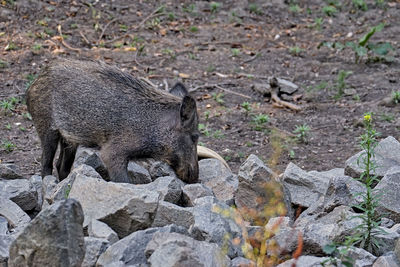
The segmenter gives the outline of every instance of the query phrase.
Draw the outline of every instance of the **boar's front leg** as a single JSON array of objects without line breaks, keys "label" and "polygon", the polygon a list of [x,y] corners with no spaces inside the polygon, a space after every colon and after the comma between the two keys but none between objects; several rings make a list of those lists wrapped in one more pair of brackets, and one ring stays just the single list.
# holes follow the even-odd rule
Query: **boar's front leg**
[{"label": "boar's front leg", "polygon": [[64,138],[60,137],[60,154],[56,165],[60,181],[66,178],[70,172],[71,168],[73,164],[77,148],[77,145],[66,142]]},{"label": "boar's front leg", "polygon": [[43,178],[44,177],[48,175],[52,175],[53,161],[57,148],[60,137],[59,131],[47,130],[44,132],[39,132],[39,136],[41,140],[42,152],[42,160],[41,158],[42,170],[41,174]]},{"label": "boar's front leg", "polygon": [[125,183],[130,183],[131,181],[128,176],[127,170],[128,160],[127,154],[117,149],[117,146],[110,145],[106,145],[101,148],[100,154],[101,158],[107,169],[112,182]]}]

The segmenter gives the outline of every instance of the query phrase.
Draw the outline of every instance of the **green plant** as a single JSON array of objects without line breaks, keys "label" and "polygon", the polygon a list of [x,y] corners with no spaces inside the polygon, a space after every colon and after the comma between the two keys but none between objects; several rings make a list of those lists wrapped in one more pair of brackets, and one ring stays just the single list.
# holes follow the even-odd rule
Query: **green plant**
[{"label": "green plant", "polygon": [[26,130],[26,128],[22,126],[20,126],[19,129],[23,132],[27,131]]},{"label": "green plant", "polygon": [[352,0],[353,6],[363,11],[367,11],[368,9],[366,2],[363,0]]},{"label": "green plant", "polygon": [[334,16],[338,11],[336,7],[331,5],[327,5],[329,6],[325,6],[322,8],[322,12],[327,16]]},{"label": "green plant", "polygon": [[391,96],[392,100],[393,103],[398,104],[400,101],[400,91],[393,91]]},{"label": "green plant", "polygon": [[262,12],[258,5],[254,3],[250,3],[248,6],[249,9],[251,13],[253,13],[257,15],[261,15],[262,13]]},{"label": "green plant", "polygon": [[361,196],[363,201],[359,204],[355,205],[354,207],[364,212],[354,217],[362,220],[361,224],[354,228],[355,232],[351,238],[352,245],[360,247],[370,252],[375,254],[379,248],[380,244],[376,237],[377,235],[386,233],[380,226],[381,218],[377,213],[377,208],[379,205],[382,193],[372,188],[372,186],[380,181],[377,176],[373,174],[377,166],[375,160],[375,149],[378,143],[377,138],[379,135],[373,127],[372,122],[372,114],[367,112],[364,116],[365,132],[361,137],[360,145],[363,150],[357,162],[360,168],[364,170],[359,179],[364,184],[366,191],[354,195],[356,197]]},{"label": "green plant", "polygon": [[166,55],[170,56],[171,59],[176,59],[176,55],[174,51],[175,50],[173,50],[169,48],[166,48],[161,51],[161,52]]},{"label": "green plant", "polygon": [[8,140],[3,140],[1,145],[2,145],[3,150],[4,150],[8,153],[13,151],[15,148],[17,146],[10,141]]},{"label": "green plant", "polygon": [[313,25],[315,29],[320,30],[321,30],[321,27],[323,23],[324,19],[321,17],[316,18],[314,19],[314,23]]},{"label": "green plant", "polygon": [[210,5],[210,9],[211,13],[215,13],[218,12],[218,11],[222,5],[221,3],[217,2],[211,2]]},{"label": "green plant", "polygon": [[4,100],[0,102],[0,107],[7,112],[12,111],[14,109],[14,105],[10,102],[12,101]]},{"label": "green plant", "polygon": [[119,24],[119,28],[120,32],[127,32],[128,30],[128,26],[124,24]]},{"label": "green plant", "polygon": [[223,135],[221,130],[217,130],[213,133],[213,137],[217,139],[225,138],[224,137],[224,135]]},{"label": "green plant", "polygon": [[194,14],[196,9],[196,5],[193,3],[191,4],[190,4],[186,6],[183,7],[182,10],[187,13]]},{"label": "green plant", "polygon": [[204,124],[198,124],[198,130],[207,137],[209,137],[211,133],[210,132],[208,129],[208,128],[209,127]]},{"label": "green plant", "polygon": [[37,77],[39,75],[33,74],[28,74],[27,76],[26,74],[26,79],[27,81],[25,85],[25,89],[28,89]]},{"label": "green plant", "polygon": [[342,244],[330,243],[332,244],[325,245],[323,248],[323,252],[330,256],[328,258],[320,264],[323,266],[339,266],[339,262],[338,260],[339,258],[341,264],[347,267],[353,267],[355,262],[353,258],[349,256],[350,245],[348,244],[343,246]]},{"label": "green plant", "polygon": [[295,125],[295,129],[294,132],[296,135],[297,140],[300,142],[307,143],[308,135],[309,137],[310,128],[307,124],[304,124],[300,125]]},{"label": "green plant", "polygon": [[34,44],[32,47],[33,50],[36,51],[40,50],[42,47],[42,45],[40,44]]},{"label": "green plant", "polygon": [[17,50],[18,48],[15,43],[11,41],[12,42],[9,42],[5,48],[5,51]]},{"label": "green plant", "polygon": [[208,66],[206,70],[206,72],[210,73],[215,71],[216,69],[217,68],[213,65],[212,64],[208,65]]},{"label": "green plant", "polygon": [[199,31],[199,28],[195,26],[192,26],[189,28],[190,32],[195,33]]},{"label": "green plant", "polygon": [[389,122],[389,123],[394,121],[395,119],[395,118],[394,114],[386,113],[382,113],[380,116],[382,120]]},{"label": "green plant", "polygon": [[234,48],[230,51],[232,52],[232,56],[235,57],[239,56],[240,54],[240,49],[236,48]]},{"label": "green plant", "polygon": [[335,97],[336,98],[340,98],[344,94],[344,90],[347,86],[346,81],[345,83],[346,78],[352,74],[352,72],[350,71],[340,70],[338,74],[336,83],[335,88],[337,89],[337,93]]},{"label": "green plant", "polygon": [[269,120],[269,116],[265,114],[260,114],[258,115],[254,115],[252,121],[255,125],[255,129],[256,131],[260,131],[263,130],[264,124],[266,124]]},{"label": "green plant", "polygon": [[11,124],[9,123],[8,122],[5,126],[5,127],[7,130],[11,130]]},{"label": "green plant", "polygon": [[68,183],[65,190],[65,196],[64,194],[65,198],[66,200],[69,196],[71,189],[71,185],[72,184]]},{"label": "green plant", "polygon": [[8,62],[4,61],[0,59],[0,69],[2,69],[8,67]]},{"label": "green plant", "polygon": [[241,105],[241,107],[244,111],[246,115],[247,116],[252,109],[251,104],[248,102],[243,102]]},{"label": "green plant", "polygon": [[220,93],[212,93],[212,97],[214,101],[215,101],[219,104],[222,105],[224,104],[224,100],[223,99],[224,95],[221,91]]},{"label": "green plant", "polygon": [[168,20],[173,21],[177,18],[176,17],[174,13],[172,12],[170,12],[167,14]]},{"label": "green plant", "polygon": [[27,112],[22,114],[23,118],[31,121],[32,119],[32,117],[30,113]]},{"label": "green plant", "polygon": [[298,4],[290,4],[289,9],[290,12],[295,13],[299,13],[301,9],[300,8]]},{"label": "green plant", "polygon": [[204,113],[205,121],[208,121],[210,115],[210,111],[205,111]]},{"label": "green plant", "polygon": [[300,47],[296,46],[292,47],[291,48],[290,46],[289,51],[292,55],[299,56],[302,51],[303,51]]}]

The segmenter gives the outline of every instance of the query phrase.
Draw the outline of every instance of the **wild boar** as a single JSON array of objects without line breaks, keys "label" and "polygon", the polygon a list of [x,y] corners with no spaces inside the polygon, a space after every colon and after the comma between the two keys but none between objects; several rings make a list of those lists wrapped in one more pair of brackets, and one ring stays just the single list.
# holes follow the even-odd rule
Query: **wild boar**
[{"label": "wild boar", "polygon": [[68,60],[57,60],[45,68],[27,91],[27,106],[41,142],[42,150],[42,176],[52,175],[53,163],[58,144],[60,144],[60,155],[56,164],[60,181],[67,177],[72,166],[78,145],[100,148],[100,155],[109,173],[111,181],[118,182],[130,182],[127,172],[127,164],[130,159],[150,157],[167,162],[173,168],[180,179],[188,183],[195,183],[198,179],[198,168],[197,145],[199,134],[197,129],[198,123],[198,116],[195,99],[189,95],[183,84],[177,83],[169,92],[158,90],[147,83],[113,66],[109,66],[103,62]]}]

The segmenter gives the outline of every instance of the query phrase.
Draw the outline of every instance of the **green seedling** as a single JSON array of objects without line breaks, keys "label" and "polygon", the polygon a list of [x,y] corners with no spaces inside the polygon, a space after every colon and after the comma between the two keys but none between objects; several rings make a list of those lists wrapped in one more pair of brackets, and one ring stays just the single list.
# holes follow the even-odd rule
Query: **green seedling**
[{"label": "green seedling", "polygon": [[26,74],[26,79],[27,81],[25,85],[25,89],[28,89],[37,77],[39,75],[32,74],[28,74],[27,76]]},{"label": "green seedling", "polygon": [[33,50],[35,51],[39,51],[42,47],[42,45],[40,44],[34,44],[32,47]]},{"label": "green seedling", "polygon": [[199,28],[195,26],[191,26],[189,29],[190,32],[195,33],[199,31]]},{"label": "green seedling", "polygon": [[336,94],[335,98],[338,98],[337,99],[343,96],[344,92],[344,90],[347,86],[346,82],[344,81],[353,73],[350,71],[340,70],[337,77],[337,81],[335,86],[337,90],[337,94]]},{"label": "green seedling", "polygon": [[8,153],[12,152],[15,148],[17,146],[10,141],[6,140],[4,142],[3,140],[1,145],[4,151],[6,151]]},{"label": "green seedling", "polygon": [[119,28],[120,32],[127,32],[128,30],[128,26],[124,24],[119,24]]},{"label": "green seedling", "polygon": [[250,3],[248,7],[251,13],[253,13],[257,15],[261,15],[262,13],[262,12],[258,5],[254,3]]},{"label": "green seedling", "polygon": [[3,110],[7,112],[15,110],[14,109],[14,105],[10,102],[12,101],[6,100],[4,100],[0,102],[0,106]]},{"label": "green seedling", "polygon": [[352,0],[353,5],[354,7],[363,11],[367,11],[368,9],[366,2],[363,0]]},{"label": "green seedling", "polygon": [[289,7],[289,11],[293,13],[299,13],[301,10],[298,4],[291,4]]},{"label": "green seedling", "polygon": [[314,21],[314,25],[313,23],[314,28],[318,30],[318,31],[321,30],[321,29],[324,19],[321,17],[317,18],[315,18]]},{"label": "green seedling", "polygon": [[5,126],[5,127],[7,130],[11,130],[11,124],[9,123],[8,122]]},{"label": "green seedling", "polygon": [[255,130],[258,131],[262,131],[264,129],[264,125],[269,121],[269,116],[265,114],[261,114],[253,116],[252,122],[255,124]]},{"label": "green seedling", "polygon": [[219,104],[222,105],[224,104],[224,100],[223,99],[224,95],[221,91],[220,93],[212,93],[212,97],[214,101],[215,101]]},{"label": "green seedling", "polygon": [[205,111],[204,113],[205,121],[208,121],[209,120],[210,112],[211,111]]},{"label": "green seedling", "polygon": [[183,12],[190,13],[190,14],[194,14],[196,9],[196,5],[193,3],[191,4],[190,4],[187,6],[185,6],[182,8]]},{"label": "green seedling", "polygon": [[241,107],[244,111],[246,115],[247,116],[252,109],[251,106],[252,105],[248,102],[243,102],[241,105]]},{"label": "green seedling", "polygon": [[289,48],[289,51],[292,55],[299,56],[302,51],[303,51],[300,47],[296,46]]},{"label": "green seedling", "polygon": [[217,130],[213,133],[213,137],[217,139],[220,139],[224,137],[224,135],[223,135],[221,130]]},{"label": "green seedling", "polygon": [[310,128],[307,124],[302,124],[304,125],[295,125],[295,129],[293,133],[296,134],[296,137],[298,141],[303,143],[307,143],[307,140],[309,136]]},{"label": "green seedling", "polygon": [[30,113],[27,112],[22,114],[23,118],[31,121],[32,119],[32,117]]},{"label": "green seedling", "polygon": [[230,51],[232,52],[232,56],[234,57],[238,57],[240,54],[240,49],[234,48]]},{"label": "green seedling", "polygon": [[8,62],[4,61],[0,59],[0,69],[3,69],[8,67]]},{"label": "green seedling", "polygon": [[198,124],[198,130],[207,137],[209,137],[211,135],[209,129],[208,131],[208,126],[207,126],[204,124]]},{"label": "green seedling", "polygon": [[393,91],[391,96],[392,100],[392,102],[396,104],[400,103],[400,91]]},{"label": "green seedling", "polygon": [[9,42],[5,48],[5,51],[17,50],[18,48],[14,42]]},{"label": "green seedling", "polygon": [[168,20],[173,21],[177,18],[176,17],[174,13],[173,12],[169,12],[167,16],[168,18]]},{"label": "green seedling", "polygon": [[215,13],[219,11],[219,10],[222,5],[221,3],[217,2],[212,2],[211,1],[210,6],[211,13]]},{"label": "green seedling", "polygon": [[334,16],[338,11],[336,7],[331,5],[327,5],[329,6],[325,6],[322,8],[322,12],[327,16]]}]

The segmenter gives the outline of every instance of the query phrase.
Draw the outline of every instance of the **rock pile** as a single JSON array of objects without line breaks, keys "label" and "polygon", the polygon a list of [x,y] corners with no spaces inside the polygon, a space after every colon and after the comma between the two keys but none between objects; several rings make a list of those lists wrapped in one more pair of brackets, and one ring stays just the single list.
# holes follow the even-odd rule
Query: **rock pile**
[{"label": "rock pile", "polygon": [[[254,155],[250,155],[240,168],[237,176],[216,159],[207,159],[199,161],[200,173],[200,184],[184,184],[166,164],[152,160],[131,162],[128,166],[132,184],[107,182],[107,172],[95,151],[82,147],[75,160],[74,168],[68,177],[60,183],[55,176],[42,177],[35,175],[27,179],[19,175],[17,168],[11,164],[0,164],[0,266],[211,266],[252,266],[251,248],[260,248],[262,241],[275,250],[268,250],[266,256],[279,255],[279,266],[317,266],[329,259],[322,249],[327,244],[343,242],[345,236],[352,235],[355,227],[361,223],[361,219],[356,217],[359,211],[351,207],[363,200],[360,196],[354,197],[354,193],[365,192],[363,184],[356,179],[362,170],[356,164],[358,156],[354,156],[347,161],[345,168],[321,172],[304,170],[290,162],[282,176],[277,175]],[[350,249],[349,254],[355,261],[355,266],[400,266],[400,150],[392,150],[400,145],[394,138],[388,137],[380,142],[376,150],[380,168],[375,173],[382,178],[376,186],[383,194],[378,211],[384,219],[381,226],[388,233],[376,236],[382,244],[375,256],[360,248]],[[285,260],[284,256],[298,254],[302,246],[301,256],[296,259]],[[271,235],[268,239],[263,238],[266,232]],[[286,210],[285,217],[279,216]]]}]

